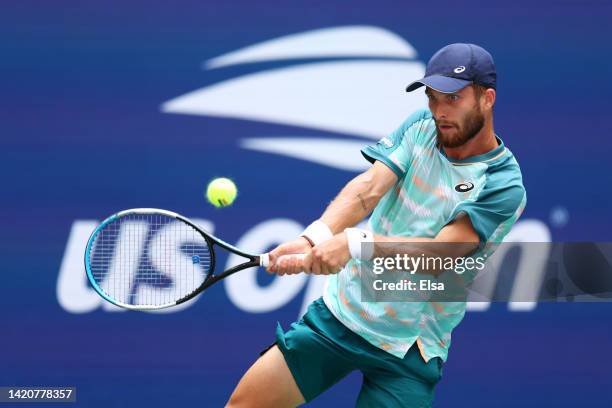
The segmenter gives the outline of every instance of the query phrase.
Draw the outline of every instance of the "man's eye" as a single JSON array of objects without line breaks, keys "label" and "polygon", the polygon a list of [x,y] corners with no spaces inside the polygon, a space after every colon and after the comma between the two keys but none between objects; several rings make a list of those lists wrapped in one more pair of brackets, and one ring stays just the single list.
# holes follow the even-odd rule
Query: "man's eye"
[{"label": "man's eye", "polygon": [[452,101],[456,101],[460,98],[459,97],[458,95],[450,95],[449,94],[448,99]]}]

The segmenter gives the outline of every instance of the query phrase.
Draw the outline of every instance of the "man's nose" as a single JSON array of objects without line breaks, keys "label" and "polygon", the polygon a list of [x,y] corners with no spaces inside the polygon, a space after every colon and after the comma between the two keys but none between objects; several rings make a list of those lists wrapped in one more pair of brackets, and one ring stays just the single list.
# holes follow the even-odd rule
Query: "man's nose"
[{"label": "man's nose", "polygon": [[430,104],[430,112],[431,110],[433,116],[435,120],[445,119],[447,118],[447,114],[446,110],[441,104],[437,103],[434,103]]}]

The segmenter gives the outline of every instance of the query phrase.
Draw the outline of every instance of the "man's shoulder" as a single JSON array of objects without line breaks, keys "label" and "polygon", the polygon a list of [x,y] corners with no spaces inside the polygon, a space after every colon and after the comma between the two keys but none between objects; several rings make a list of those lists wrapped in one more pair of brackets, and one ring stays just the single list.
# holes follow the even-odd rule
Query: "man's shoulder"
[{"label": "man's shoulder", "polygon": [[430,110],[426,108],[422,108],[415,111],[406,118],[403,122],[401,127],[405,129],[405,130],[421,122],[433,120],[433,116]]},{"label": "man's shoulder", "polygon": [[488,177],[492,182],[509,185],[512,184],[520,184],[522,187],[522,173],[518,161],[510,149],[506,145],[498,158],[493,158],[488,164],[487,162],[488,167],[487,171]]},{"label": "man's shoulder", "polygon": [[497,161],[487,169],[486,183],[482,195],[487,196],[496,195],[498,198],[503,197],[503,201],[511,206],[524,201],[526,197],[526,190],[523,183],[522,173],[517,160],[510,150],[506,147],[503,159]]},{"label": "man's shoulder", "polygon": [[436,132],[435,124],[433,120],[433,116],[430,110],[424,108],[415,111],[404,120],[399,128],[394,134],[397,141],[403,141],[412,144],[427,144],[430,139],[435,136]]}]

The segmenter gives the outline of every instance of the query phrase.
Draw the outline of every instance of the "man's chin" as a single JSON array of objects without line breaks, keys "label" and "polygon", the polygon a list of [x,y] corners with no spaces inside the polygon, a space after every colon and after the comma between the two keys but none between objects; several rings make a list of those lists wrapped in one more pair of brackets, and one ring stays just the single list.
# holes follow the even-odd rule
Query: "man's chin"
[{"label": "man's chin", "polygon": [[452,137],[445,136],[441,137],[437,137],[440,144],[444,147],[449,148],[454,148],[459,147],[463,145],[468,141],[464,140],[463,140],[457,137]]},{"label": "man's chin", "polygon": [[439,144],[444,147],[448,148],[452,148],[459,147],[465,144],[466,140],[462,140],[458,127],[451,127],[446,129],[437,127],[437,139]]}]

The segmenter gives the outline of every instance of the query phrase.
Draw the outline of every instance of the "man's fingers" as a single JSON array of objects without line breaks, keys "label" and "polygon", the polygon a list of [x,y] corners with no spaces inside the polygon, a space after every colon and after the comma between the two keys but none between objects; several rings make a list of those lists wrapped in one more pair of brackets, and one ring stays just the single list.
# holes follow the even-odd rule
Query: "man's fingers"
[{"label": "man's fingers", "polygon": [[311,273],[312,272],[311,267],[312,269],[312,263],[313,259],[312,256],[312,252],[308,252],[302,261],[303,270],[307,273]]},{"label": "man's fingers", "polygon": [[281,245],[269,252],[270,263],[271,265],[275,264],[277,260],[280,256],[284,255],[286,251],[287,250],[283,248],[283,245]]},{"label": "man's fingers", "polygon": [[291,274],[296,274],[302,272],[302,265],[301,260],[298,255],[290,255],[289,257],[288,255],[289,261],[288,260],[289,264],[290,264],[289,269],[291,272]]},{"label": "man's fingers", "polygon": [[325,275],[328,275],[332,273],[332,270],[330,265],[326,263],[322,263],[321,269],[321,273]]},{"label": "man's fingers", "polygon": [[304,254],[291,254],[289,255],[283,255],[277,258],[277,260],[272,270],[281,276],[287,274],[296,274],[302,272],[304,269],[303,260],[305,256]]},{"label": "man's fingers", "polygon": [[290,255],[282,255],[278,260],[279,270],[282,270],[285,274],[290,275],[295,274],[295,267],[294,263],[295,263]]},{"label": "man's fingers", "polygon": [[[274,267],[277,261],[279,257],[286,255],[295,254],[302,254],[306,253],[310,251],[311,247],[307,240],[301,237],[295,240],[281,244],[269,252],[270,264]],[[274,271],[274,268],[270,270]]]},{"label": "man's fingers", "polygon": [[317,275],[321,274],[321,266],[317,259],[313,259],[313,261],[310,267],[310,270],[313,274]]}]

